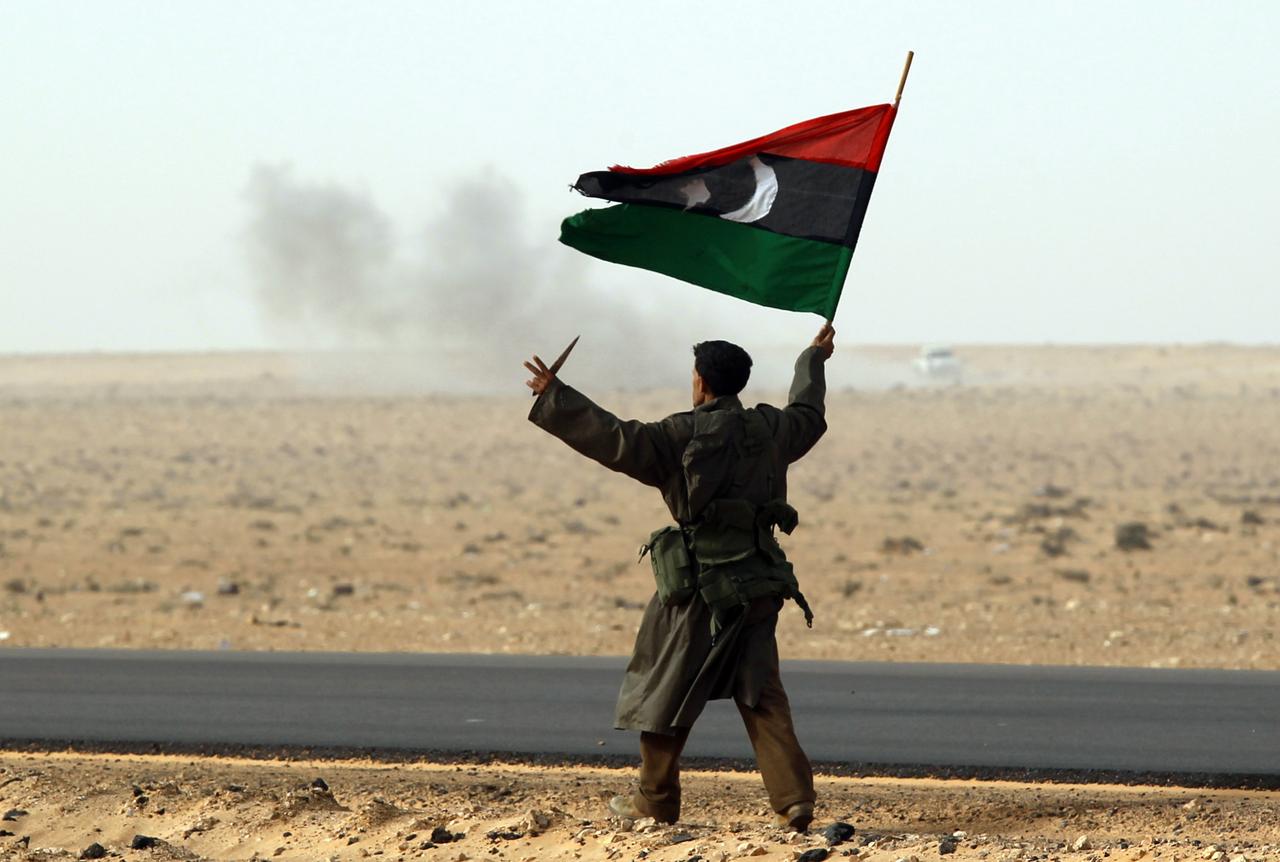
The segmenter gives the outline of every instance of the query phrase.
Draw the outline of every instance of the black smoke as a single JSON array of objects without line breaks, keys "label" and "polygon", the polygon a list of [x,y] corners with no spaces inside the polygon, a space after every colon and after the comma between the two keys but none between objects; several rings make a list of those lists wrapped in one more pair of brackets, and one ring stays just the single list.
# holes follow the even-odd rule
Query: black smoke
[{"label": "black smoke", "polygon": [[[687,386],[691,332],[677,313],[644,310],[621,292],[586,284],[582,262],[550,237],[528,238],[521,191],[509,180],[489,172],[463,180],[444,190],[442,212],[409,239],[401,241],[390,219],[370,196],[334,183],[302,182],[286,167],[259,165],[252,171],[246,194],[251,214],[245,237],[249,265],[261,311],[269,325],[290,343],[363,352],[371,376],[394,375],[398,386],[431,389],[517,390],[525,376],[520,362],[534,351],[548,361],[577,333],[583,337],[562,377],[589,387],[630,388]],[[398,357],[394,367],[380,368],[369,357],[379,352]]]}]

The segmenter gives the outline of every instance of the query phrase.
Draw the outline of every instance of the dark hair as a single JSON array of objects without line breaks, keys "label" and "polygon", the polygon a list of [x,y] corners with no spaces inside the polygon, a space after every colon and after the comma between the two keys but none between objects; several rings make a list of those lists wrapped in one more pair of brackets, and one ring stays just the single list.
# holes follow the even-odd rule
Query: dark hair
[{"label": "dark hair", "polygon": [[744,388],[749,378],[753,361],[744,349],[729,342],[716,340],[699,343],[693,346],[693,353],[695,358],[694,367],[708,390],[716,396],[735,396]]}]

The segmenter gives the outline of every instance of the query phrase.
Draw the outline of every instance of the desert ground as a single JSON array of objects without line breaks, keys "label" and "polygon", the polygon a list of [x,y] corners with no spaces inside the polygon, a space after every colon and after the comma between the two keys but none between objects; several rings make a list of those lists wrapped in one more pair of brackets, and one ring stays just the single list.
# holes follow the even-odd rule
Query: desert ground
[{"label": "desert ground", "polygon": [[[524,420],[530,403],[516,355],[507,393],[443,395],[396,383],[367,359],[363,377],[341,377],[347,363],[296,355],[0,357],[0,646],[448,651],[626,654],[652,584],[649,565],[636,565],[636,548],[667,516],[656,492],[584,460]],[[967,371],[959,386],[912,377],[909,348],[842,348],[830,366],[829,433],[791,472],[789,487],[802,524],[784,543],[818,618],[811,631],[790,605],[778,630],[784,657],[1280,669],[1275,623],[1280,594],[1280,349],[1199,346],[1114,348],[996,347],[962,349]],[[687,392],[591,392],[618,414],[652,420],[687,406]],[[780,400],[785,392],[751,386],[743,400]],[[1118,548],[1117,530],[1130,523],[1134,542]],[[574,358],[581,376],[592,355],[584,348]],[[790,366],[784,355],[759,364],[779,370]]]},{"label": "desert ground", "polygon": [[[507,391],[433,393],[428,369],[406,376],[403,356],[384,374],[379,358],[244,353],[240,355],[0,357],[0,646],[159,649],[438,651],[627,654],[652,583],[648,564],[636,565],[636,546],[667,517],[655,492],[586,462],[524,420],[530,403],[516,355]],[[961,381],[922,379],[909,368],[914,348],[842,348],[830,365],[829,434],[789,477],[802,525],[784,542],[818,618],[812,630],[788,607],[778,631],[785,658],[1280,669],[1275,613],[1280,604],[1280,348],[1206,347],[973,347],[958,351],[966,367]],[[672,828],[607,819],[601,800],[629,786],[631,773],[597,768],[257,761],[16,752],[0,754],[0,813],[22,812],[0,823],[0,858],[47,859],[78,855],[93,842],[124,858],[687,859],[794,859],[824,845],[820,829],[844,819],[859,831],[830,854],[889,861],[931,858],[954,845],[956,860],[1280,859],[1275,793],[822,777],[818,831],[792,840],[767,826],[759,779],[748,774],[690,773],[686,821]],[[617,414],[652,420],[685,407],[688,395],[679,379],[668,390],[588,391]],[[746,401],[784,399],[781,373],[744,392]],[[579,350],[563,379],[589,378],[590,351]],[[136,834],[160,839],[149,849],[128,849]]]},{"label": "desert ground", "polygon": [[[628,772],[597,768],[558,768],[505,765],[381,764],[354,761],[266,762],[227,758],[0,753],[0,807],[12,815],[0,824],[0,858],[34,861],[76,858],[96,844],[105,857],[139,860],[245,859],[352,860],[375,858],[457,862],[468,860],[628,860],[700,862],[841,859],[887,862],[949,858],[958,862],[1196,860],[1223,862],[1280,859],[1280,828],[1274,815],[1280,794],[1237,791],[820,777],[817,785],[824,807],[809,836],[784,833],[768,825],[758,777],[740,773],[700,772],[686,778],[686,818],[673,827],[606,816],[603,801],[631,778]],[[837,822],[855,826],[852,837],[833,845],[823,834]]]}]

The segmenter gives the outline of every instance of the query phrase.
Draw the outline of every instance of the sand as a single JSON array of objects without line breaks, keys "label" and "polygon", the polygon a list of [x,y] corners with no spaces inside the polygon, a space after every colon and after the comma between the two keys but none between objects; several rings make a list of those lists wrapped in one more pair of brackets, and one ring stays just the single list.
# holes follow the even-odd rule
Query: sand
[{"label": "sand", "polygon": [[[381,390],[372,360],[359,379],[334,376],[333,359],[265,354],[217,356],[0,358],[0,616],[1,646],[367,650],[625,654],[652,586],[648,564],[636,565],[636,547],[667,516],[655,492],[587,462],[526,422],[521,369],[512,369],[512,395],[460,396]],[[798,658],[1252,668],[1280,668],[1274,622],[1280,599],[1280,349],[1206,348],[976,348],[960,351],[968,366],[965,384],[884,388],[886,380],[912,380],[907,349],[841,350],[831,368],[830,433],[792,472],[791,488],[802,526],[784,542],[819,618],[811,631],[789,607],[778,634],[784,656]],[[684,406],[688,395],[675,391],[595,393],[601,402],[624,414],[653,419]],[[1151,550],[1117,549],[1114,531],[1129,521],[1148,525]],[[748,401],[779,395],[747,390]]]},{"label": "sand", "polygon": [[[808,837],[785,833],[767,824],[762,788],[754,775],[700,771],[686,776],[685,820],[673,827],[609,817],[603,801],[627,785],[631,773],[599,768],[543,768],[512,765],[381,764],[357,761],[265,762],[232,759],[52,754],[0,754],[0,809],[27,812],[0,824],[12,836],[0,836],[0,858],[31,860],[75,858],[93,842],[127,859],[315,859],[531,860],[793,860],[804,851],[827,846],[821,831],[837,820],[854,824],[854,838],[831,849],[831,857],[883,861],[939,858],[943,842],[953,837],[956,850],[947,857],[958,860],[1061,860],[1067,862],[1216,859],[1280,859],[1280,828],[1274,816],[1280,794],[1221,790],[1206,792],[1158,788],[820,777],[822,812]],[[151,849],[129,850],[136,834],[160,840]]]}]

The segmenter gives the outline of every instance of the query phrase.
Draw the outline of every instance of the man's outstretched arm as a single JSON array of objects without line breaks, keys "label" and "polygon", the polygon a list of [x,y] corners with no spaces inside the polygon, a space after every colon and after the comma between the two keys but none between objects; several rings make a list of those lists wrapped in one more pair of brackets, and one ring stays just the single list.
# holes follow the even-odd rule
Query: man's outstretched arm
[{"label": "man's outstretched arm", "polygon": [[825,324],[807,349],[802,352],[797,360],[787,406],[782,412],[782,421],[785,425],[784,450],[788,461],[794,461],[806,454],[824,433],[827,427],[825,420],[825,363],[833,353],[835,332],[831,324]]},{"label": "man's outstretched arm", "polygon": [[531,362],[523,363],[533,376],[526,384],[537,397],[528,417],[530,421],[562,440],[575,450],[608,468],[629,476],[647,485],[659,486],[680,463],[667,428],[661,423],[622,420],[597,405],[580,392],[559,380],[536,355]]}]

